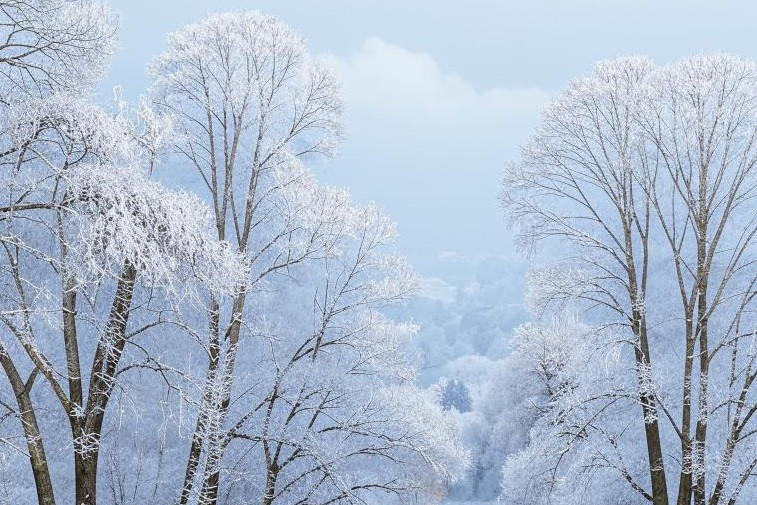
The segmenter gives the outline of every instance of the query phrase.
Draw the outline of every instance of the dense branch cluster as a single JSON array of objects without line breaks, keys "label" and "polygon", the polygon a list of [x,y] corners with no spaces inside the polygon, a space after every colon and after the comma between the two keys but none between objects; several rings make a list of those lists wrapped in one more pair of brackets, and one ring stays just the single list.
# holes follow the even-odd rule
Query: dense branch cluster
[{"label": "dense branch cluster", "polygon": [[540,127],[523,150],[522,159],[505,170],[500,201],[518,229],[524,246],[545,245],[550,263],[533,272],[530,292],[533,308],[547,320],[555,310],[579,311],[584,323],[592,327],[570,352],[584,355],[583,364],[569,366],[558,347],[544,369],[572,387],[556,390],[546,383],[543,392],[548,410],[536,421],[527,449],[509,459],[506,468],[507,492],[525,503],[576,503],[566,492],[580,481],[586,503],[605,503],[622,495],[628,503],[689,504],[751,503],[755,498],[755,377],[755,296],[757,245],[757,65],[728,55],[698,56],[659,68],[642,56],[598,63],[590,75],[572,83],[546,110]]},{"label": "dense branch cluster", "polygon": [[[310,57],[301,38],[281,22],[256,12],[214,15],[171,36],[168,50],[152,64],[154,83],[140,108],[118,103],[114,114],[93,104],[90,93],[112,50],[114,30],[112,17],[104,6],[86,1],[0,1],[0,322],[0,464],[0,503],[183,503],[340,504],[429,502],[444,496],[446,484],[463,474],[466,458],[454,424],[433,398],[413,385],[415,370],[407,348],[415,326],[391,320],[383,309],[407,298],[415,288],[415,274],[392,249],[395,225],[375,207],[353,205],[346,191],[320,186],[306,165],[316,157],[333,154],[341,135],[341,103],[338,84],[329,70]],[[193,193],[171,189],[153,179],[158,159],[169,159],[168,167],[194,174]]]}]

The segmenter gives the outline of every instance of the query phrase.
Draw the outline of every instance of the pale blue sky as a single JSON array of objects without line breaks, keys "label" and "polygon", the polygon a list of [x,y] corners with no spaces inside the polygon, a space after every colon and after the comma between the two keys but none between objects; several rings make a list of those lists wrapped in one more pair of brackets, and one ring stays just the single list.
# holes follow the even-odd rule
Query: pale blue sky
[{"label": "pale blue sky", "polygon": [[122,83],[127,98],[136,98],[147,83],[144,70],[151,57],[163,50],[166,34],[213,11],[256,9],[279,17],[304,35],[313,54],[327,54],[344,79],[348,108],[348,137],[337,160],[316,169],[323,181],[351,188],[356,200],[372,200],[388,211],[400,225],[400,247],[425,274],[439,251],[456,251],[462,254],[508,254],[511,246],[495,201],[498,174],[503,163],[517,155],[517,150],[537,121],[541,105],[572,78],[580,76],[598,59],[630,54],[647,54],[661,62],[700,52],[726,51],[757,58],[757,8],[746,1],[603,1],[591,0],[514,2],[503,0],[438,1],[356,0],[184,0],[110,0],[121,21],[119,50],[103,90]]}]

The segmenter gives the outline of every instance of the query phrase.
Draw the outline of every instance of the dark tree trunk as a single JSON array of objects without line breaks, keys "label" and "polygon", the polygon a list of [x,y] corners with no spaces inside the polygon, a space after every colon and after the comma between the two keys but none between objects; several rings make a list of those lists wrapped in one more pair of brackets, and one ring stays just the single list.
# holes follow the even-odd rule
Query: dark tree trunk
[{"label": "dark tree trunk", "polygon": [[95,449],[91,452],[83,455],[77,453],[75,456],[75,491],[76,505],[96,505],[96,485],[97,471],[99,451]]},{"label": "dark tree trunk", "polygon": [[30,396],[30,391],[37,375],[36,369],[25,384],[21,378],[18,371],[3,347],[0,344],[0,362],[10,382],[17,404],[26,442],[35,483],[38,501],[39,505],[55,505],[54,493],[43,443],[34,408]]},{"label": "dark tree trunk", "polygon": [[126,260],[121,272],[104,333],[100,338],[95,353],[91,370],[91,377],[84,416],[71,418],[72,428],[75,439],[75,451],[74,466],[76,485],[76,505],[96,505],[96,484],[102,427],[108,402],[116,382],[116,376],[119,362],[128,339],[126,329],[129,319],[137,272],[135,266]]}]

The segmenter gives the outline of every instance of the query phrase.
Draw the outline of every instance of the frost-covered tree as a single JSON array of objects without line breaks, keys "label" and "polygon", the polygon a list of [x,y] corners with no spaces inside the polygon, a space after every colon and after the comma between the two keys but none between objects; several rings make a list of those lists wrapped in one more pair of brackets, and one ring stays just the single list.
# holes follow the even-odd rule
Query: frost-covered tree
[{"label": "frost-covered tree", "polygon": [[413,277],[402,260],[387,253],[394,233],[392,224],[373,208],[354,207],[343,192],[318,186],[304,163],[333,153],[341,135],[341,96],[333,73],[309,56],[301,37],[279,21],[256,12],[215,14],[170,36],[167,51],[152,64],[151,104],[177,127],[176,157],[193,171],[213,207],[217,238],[231,241],[250,263],[249,280],[229,304],[210,299],[206,334],[199,339],[208,357],[199,395],[186,391],[196,417],[179,503],[249,502],[251,494],[259,503],[331,503],[384,502],[394,495],[401,501],[439,486],[443,480],[455,476],[465,459],[448,457],[459,448],[450,423],[432,421],[446,436],[425,432],[422,424],[398,407],[401,393],[418,398],[428,416],[443,417],[409,385],[412,372],[402,355],[409,327],[389,321],[379,310],[406,297],[413,286]]},{"label": "frost-covered tree", "polygon": [[340,221],[338,241],[326,256],[292,267],[287,278],[272,279],[269,285],[279,296],[271,297],[263,332],[268,340],[260,353],[245,352],[239,363],[254,357],[246,382],[255,382],[256,388],[243,396],[247,399],[237,411],[239,420],[228,434],[233,466],[230,472],[236,482],[229,484],[227,495],[243,503],[247,496],[262,496],[261,503],[403,503],[444,493],[444,480],[454,480],[464,467],[465,455],[452,424],[433,401],[410,384],[415,371],[408,361],[407,338],[413,334],[414,327],[389,321],[379,309],[407,296],[415,278],[401,259],[382,251],[394,235],[394,226],[374,208],[355,209],[344,204],[342,216],[334,215],[330,219]]},{"label": "frost-covered tree", "polygon": [[[559,436],[552,439],[553,433],[537,429],[542,421],[548,426],[555,417],[547,415],[569,408],[567,394],[576,391],[575,385],[581,383],[575,378],[585,367],[594,365],[587,354],[579,352],[590,333],[589,329],[578,323],[574,316],[561,315],[546,325],[525,324],[515,329],[510,341],[510,352],[503,359],[487,362],[482,358],[467,361],[466,365],[480,374],[482,370],[486,370],[473,391],[471,410],[457,416],[462,427],[464,443],[471,453],[471,467],[465,479],[453,486],[449,494],[454,500],[493,501],[501,493],[507,503],[538,503],[541,498],[548,499],[547,493],[537,495],[535,483],[541,480],[549,481],[553,474],[547,461],[529,445],[530,439],[537,440],[545,446],[562,447],[563,442]],[[513,461],[518,453],[524,455],[517,461],[530,463],[502,471],[502,461]],[[613,376],[608,373],[600,376],[604,382]],[[558,408],[558,401],[565,405]],[[606,370],[604,364],[598,369]]]},{"label": "frost-covered tree", "polygon": [[98,2],[76,2],[65,0],[5,0],[0,3],[0,11],[3,21],[0,27],[0,36],[3,42],[0,48],[0,75],[2,79],[0,86],[0,99],[6,104],[15,96],[22,95],[43,96],[63,89],[80,90],[96,82],[101,75],[112,51],[115,29],[112,17],[105,5]]},{"label": "frost-covered tree", "polygon": [[109,53],[113,29],[107,11],[100,5],[76,2],[29,2],[0,3],[6,35],[2,61],[0,114],[2,118],[0,168],[3,185],[0,207],[0,285],[0,360],[8,386],[1,392],[7,415],[19,421],[2,440],[30,461],[36,490],[34,498],[22,484],[8,500],[53,504],[57,498],[87,505],[96,503],[98,467],[104,421],[120,375],[134,365],[129,347],[170,319],[171,305],[164,300],[190,299],[204,289],[231,293],[244,276],[244,262],[209,233],[210,216],[198,198],[169,191],[146,177],[152,159],[143,148],[153,132],[141,137],[122,115],[111,116],[89,102],[90,87]]},{"label": "frost-covered tree", "polygon": [[212,300],[207,343],[208,361],[204,390],[186,470],[181,503],[187,503],[193,493],[201,493],[203,502],[213,503],[217,500],[219,463],[223,452],[220,433],[225,428],[235,376],[236,357],[248,292],[271,273],[286,269],[316,253],[324,243],[317,223],[310,235],[297,233],[301,226],[299,218],[309,210],[307,199],[315,199],[313,182],[299,159],[310,153],[328,153],[338,137],[341,101],[335,80],[330,73],[311,60],[300,37],[281,22],[256,12],[213,14],[200,24],[190,25],[169,37],[168,50],[154,61],[152,68],[154,83],[150,98],[157,108],[172,119],[180,135],[176,148],[201,178],[213,207],[218,239],[228,239],[252,261],[251,285],[239,292],[229,311]]},{"label": "frost-covered tree", "polygon": [[453,408],[460,412],[467,412],[471,410],[471,400],[469,392],[464,382],[456,379],[449,380],[444,378],[440,384],[441,393],[440,404],[446,411]]},{"label": "frost-covered tree", "polygon": [[[320,186],[304,163],[315,156],[331,155],[341,134],[339,87],[330,72],[309,57],[300,38],[280,22],[257,13],[217,14],[172,36],[166,53],[153,63],[155,82],[146,104],[135,111],[123,104],[112,114],[92,104],[92,89],[112,49],[113,22],[106,8],[93,2],[33,1],[0,2],[4,40],[0,50],[0,358],[4,379],[0,383],[0,503],[109,503],[399,503],[435,501],[465,468],[466,452],[459,443],[457,426],[427,394],[416,388],[406,343],[416,328],[387,318],[383,309],[408,297],[416,281],[405,261],[391,250],[396,227],[374,206],[355,206],[344,191]],[[158,158],[169,149],[194,174],[209,205],[193,194],[171,190],[151,179]]]},{"label": "frost-covered tree", "polygon": [[502,199],[508,213],[521,227],[521,238],[535,240],[557,237],[576,245],[573,269],[566,264],[560,269],[545,270],[535,277],[537,296],[543,294],[548,302],[554,297],[583,297],[608,312],[608,323],[616,323],[630,330],[628,339],[634,350],[635,373],[639,384],[639,400],[649,458],[648,467],[656,505],[667,503],[667,484],[661,443],[657,399],[649,386],[652,369],[647,321],[642,303],[647,289],[649,256],[648,238],[651,212],[633,171],[638,153],[636,148],[634,106],[639,101],[645,78],[654,67],[647,59],[637,58],[598,64],[592,76],[575,82],[547,108],[538,131],[523,151],[523,162],[509,165],[505,172]]},{"label": "frost-covered tree", "polygon": [[687,503],[691,494],[696,505],[706,502],[714,505],[738,495],[751,476],[757,461],[753,456],[755,444],[750,437],[752,413],[757,409],[752,396],[755,353],[753,346],[755,326],[754,309],[757,218],[757,188],[757,64],[728,56],[695,57],[667,67],[656,75],[640,117],[643,133],[651,146],[642,166],[650,201],[668,247],[666,258],[673,265],[676,293],[679,300],[677,333],[681,334],[685,343],[680,418],[670,421],[681,440],[681,475],[677,502]]},{"label": "frost-covered tree", "polygon": [[572,317],[560,316],[543,325],[526,324],[517,329],[513,342],[513,351],[506,361],[507,379],[526,386],[503,397],[507,401],[505,418],[516,422],[503,431],[516,439],[505,461],[501,492],[512,504],[583,503],[642,503],[650,498],[638,496],[642,491],[637,480],[648,456],[637,448],[644,435],[643,424],[638,422],[635,384],[618,359],[616,343],[594,329],[581,324]]},{"label": "frost-covered tree", "polygon": [[[559,447],[540,446],[547,437],[532,437],[532,449],[554,464],[549,493],[559,498],[563,479],[578,468],[597,479],[613,475],[639,498],[660,505],[675,500],[678,505],[732,503],[754,497],[755,443],[753,439],[754,320],[753,311],[756,210],[754,202],[757,75],[754,63],[725,55],[690,58],[661,68],[644,58],[626,58],[597,64],[591,75],[574,82],[548,106],[539,129],[523,150],[522,160],[507,167],[500,198],[526,244],[561,242],[564,247],[553,255],[558,261],[532,273],[531,297],[539,313],[559,303],[577,303],[585,308],[584,319],[595,328],[586,344],[596,354],[617,359],[617,380],[588,389],[582,400],[566,412],[581,413],[584,430],[572,433]],[[638,428],[643,428],[646,449],[643,453],[630,441]],[[592,374],[577,377],[572,399],[590,383]],[[633,398],[637,406],[635,419],[629,418],[628,402]],[[631,395],[629,378],[636,384]],[[511,461],[508,472],[519,466]],[[557,428],[564,419],[549,424]]]}]

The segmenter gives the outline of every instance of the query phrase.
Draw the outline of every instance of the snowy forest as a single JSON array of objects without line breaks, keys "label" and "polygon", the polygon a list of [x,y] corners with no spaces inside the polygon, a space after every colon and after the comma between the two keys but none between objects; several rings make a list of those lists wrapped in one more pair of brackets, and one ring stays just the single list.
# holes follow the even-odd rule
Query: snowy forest
[{"label": "snowy forest", "polygon": [[329,59],[310,52],[304,38],[283,20],[256,10],[212,13],[170,34],[146,67],[150,82],[137,102],[125,98],[118,87],[104,101],[97,92],[118,49],[118,17],[107,4],[86,0],[0,0],[0,495],[0,505],[381,505],[404,504],[607,505],[754,505],[757,501],[757,62],[725,53],[688,56],[661,64],[641,55],[599,61],[551,97],[516,157],[501,160],[499,187],[489,189],[503,220],[498,233],[515,236],[518,254],[467,256],[448,251],[434,260],[435,276],[417,274],[397,241],[403,230],[378,204],[353,200],[348,187],[323,183],[317,168],[335,157],[350,133],[342,84]]}]

